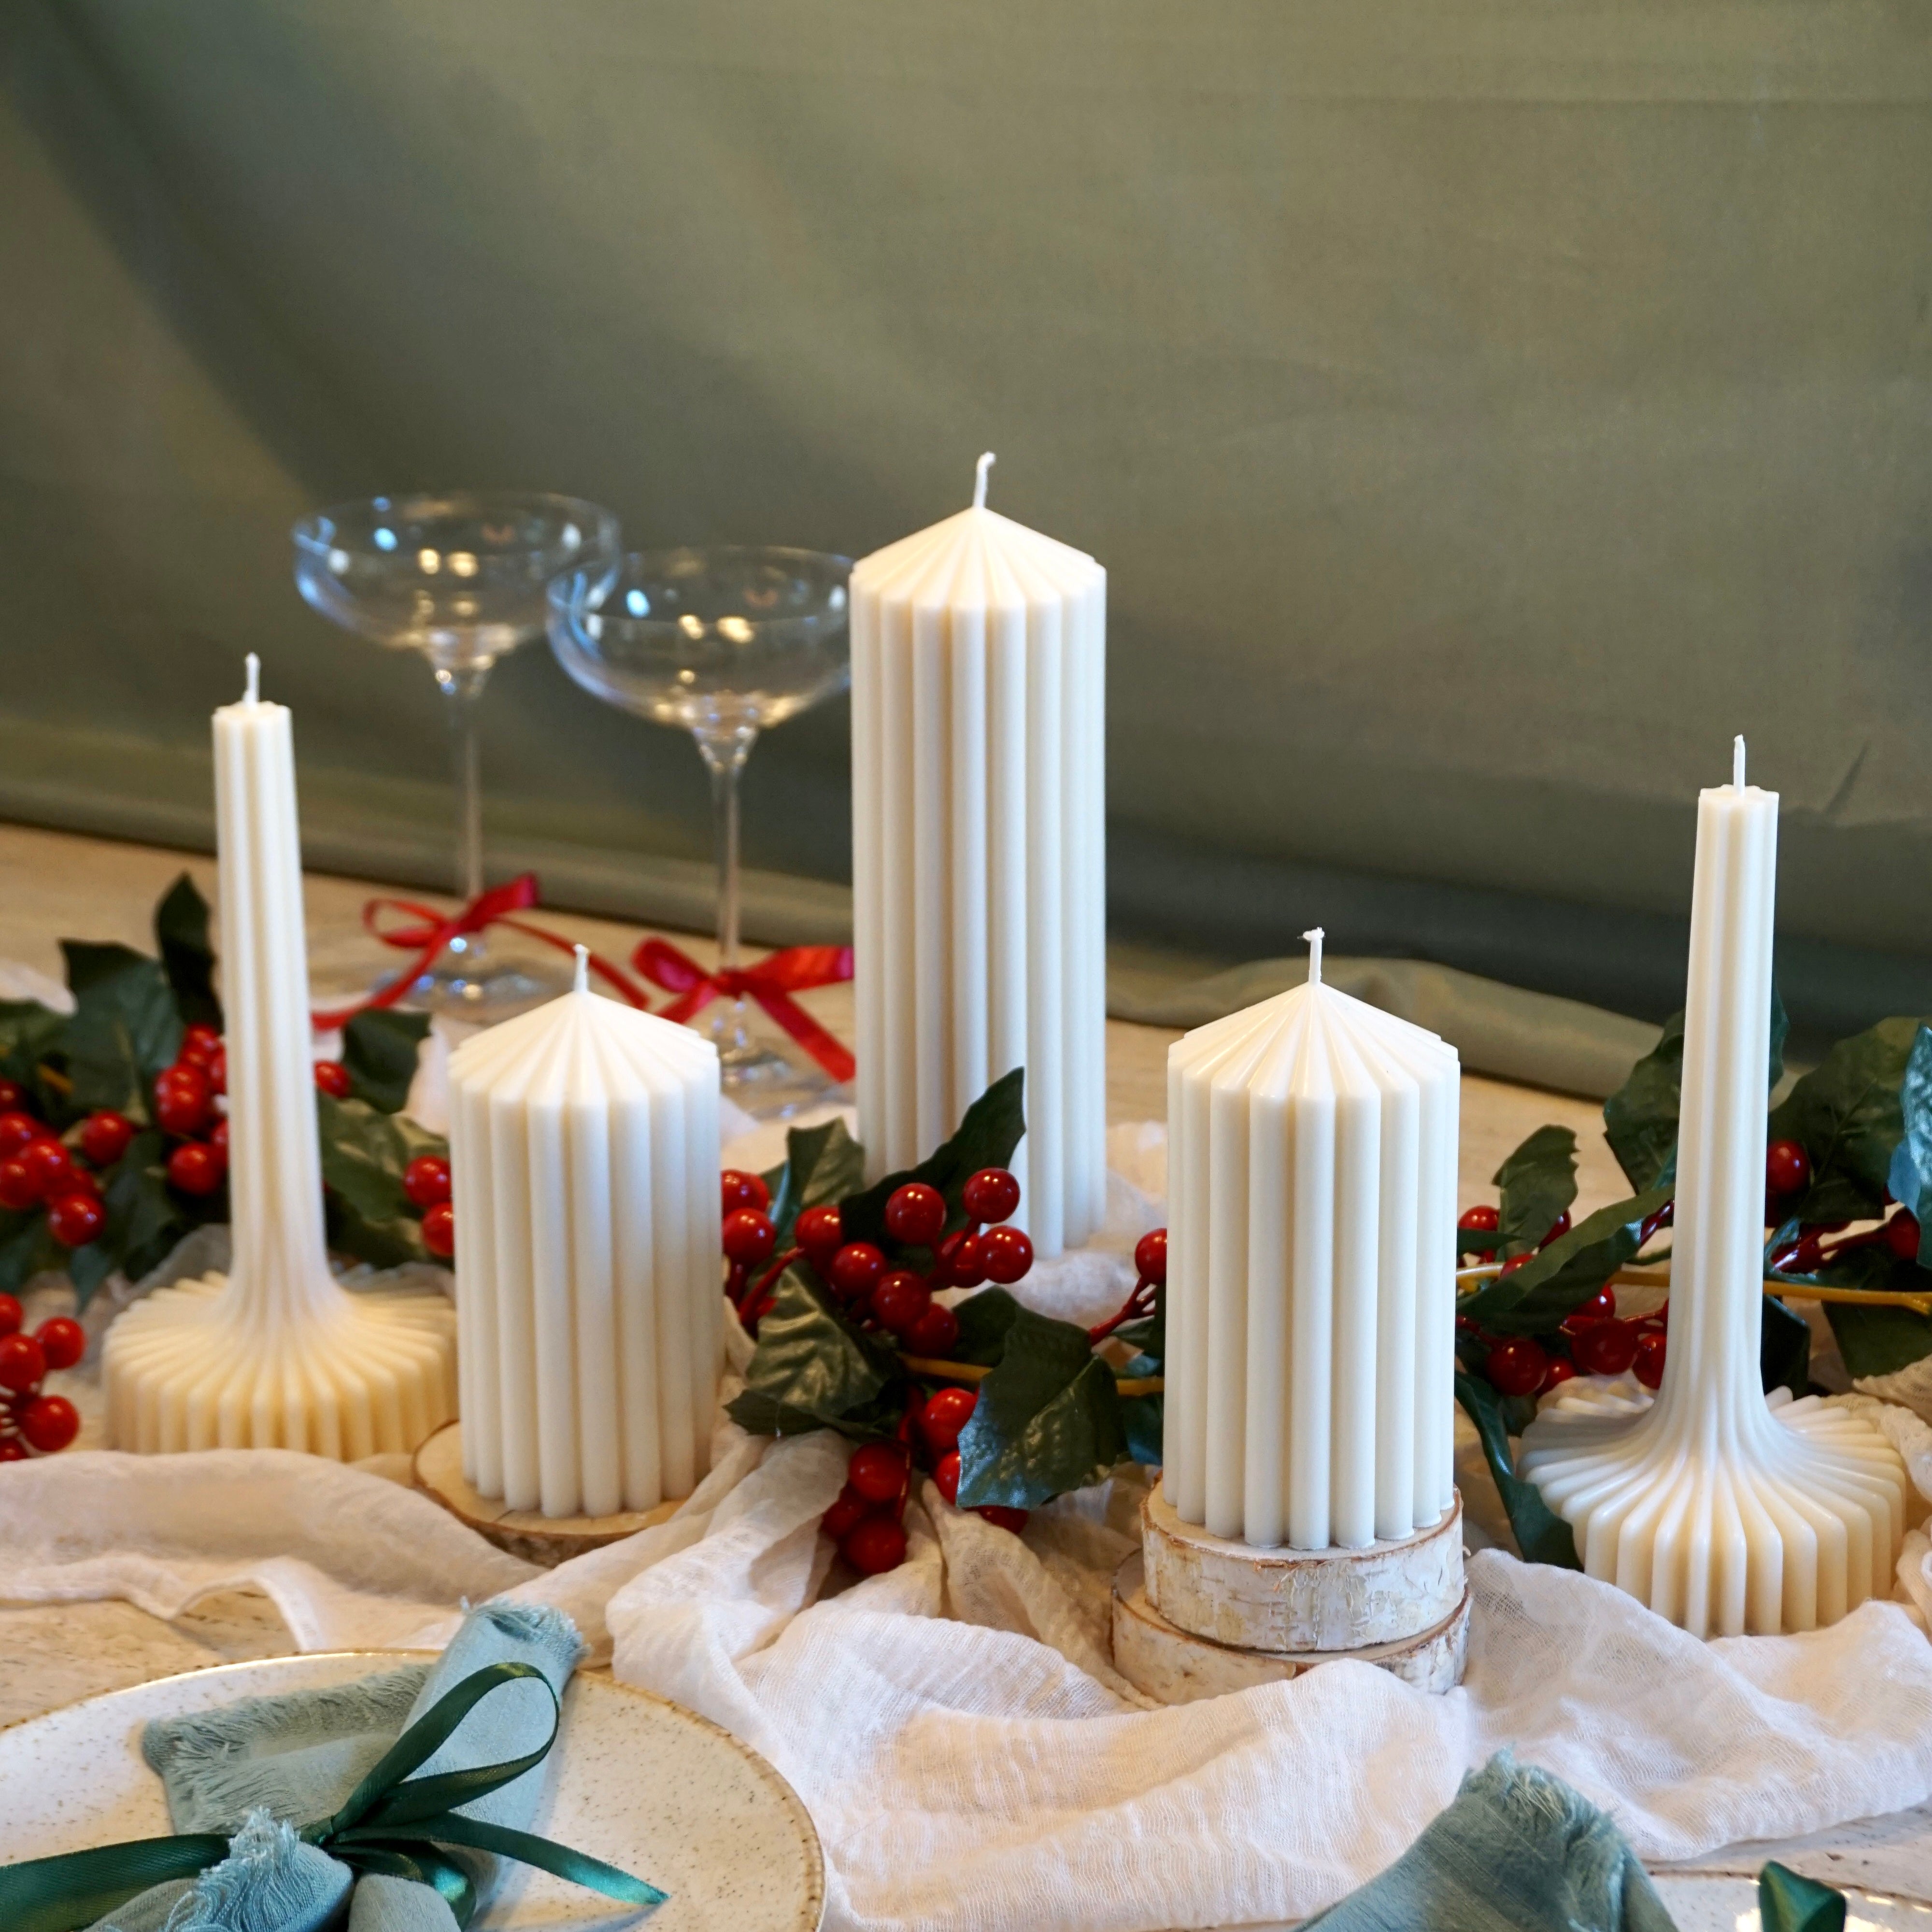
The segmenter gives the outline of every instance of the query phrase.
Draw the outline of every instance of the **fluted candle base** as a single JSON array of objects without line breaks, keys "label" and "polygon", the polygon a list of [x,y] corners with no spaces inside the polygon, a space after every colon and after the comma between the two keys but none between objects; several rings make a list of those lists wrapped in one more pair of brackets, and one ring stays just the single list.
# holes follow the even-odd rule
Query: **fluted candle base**
[{"label": "fluted candle base", "polygon": [[338,1292],[320,1307],[262,1322],[218,1274],[158,1290],[118,1316],[106,1336],[102,1360],[110,1447],[147,1454],[222,1448],[284,1448],[347,1461],[380,1453],[410,1453],[456,1413],[455,1313],[446,1297],[415,1291]]}]

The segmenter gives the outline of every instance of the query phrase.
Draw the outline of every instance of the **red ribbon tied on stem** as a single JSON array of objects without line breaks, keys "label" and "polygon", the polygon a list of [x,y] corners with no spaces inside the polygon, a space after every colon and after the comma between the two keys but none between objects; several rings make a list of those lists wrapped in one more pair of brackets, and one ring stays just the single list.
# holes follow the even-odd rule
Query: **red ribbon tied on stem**
[{"label": "red ribbon tied on stem", "polygon": [[850,946],[797,946],[776,952],[747,968],[708,971],[670,942],[652,937],[641,942],[632,955],[632,964],[655,986],[675,995],[660,1016],[686,1024],[716,998],[750,998],[837,1083],[851,1080],[856,1066],[852,1053],[790,996],[794,993],[849,980],[853,977],[853,954]]}]

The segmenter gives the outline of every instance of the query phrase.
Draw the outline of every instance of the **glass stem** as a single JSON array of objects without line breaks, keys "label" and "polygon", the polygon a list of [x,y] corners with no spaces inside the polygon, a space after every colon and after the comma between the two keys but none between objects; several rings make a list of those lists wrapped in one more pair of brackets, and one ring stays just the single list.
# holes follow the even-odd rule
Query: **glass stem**
[{"label": "glass stem", "polygon": [[[719,968],[730,971],[740,966],[740,778],[758,734],[754,728],[741,728],[738,730],[699,735],[698,743],[711,777],[717,872],[717,945]],[[748,1043],[745,1000],[737,998],[720,1002],[710,1031],[722,1055],[744,1050]]]},{"label": "glass stem", "polygon": [[[452,742],[456,828],[456,890],[466,904],[484,890],[482,797],[476,703],[488,676],[489,665],[479,668],[435,670],[438,683],[446,697]],[[484,950],[480,934],[452,942],[452,951],[460,950],[466,962],[478,961]]]}]

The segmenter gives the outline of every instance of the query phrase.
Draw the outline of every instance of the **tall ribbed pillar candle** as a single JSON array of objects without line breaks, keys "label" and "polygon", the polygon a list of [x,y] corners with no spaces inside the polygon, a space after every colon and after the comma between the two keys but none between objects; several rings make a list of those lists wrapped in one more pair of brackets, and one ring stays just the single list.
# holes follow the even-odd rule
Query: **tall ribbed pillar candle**
[{"label": "tall ribbed pillar candle", "polygon": [[1459,1068],[1456,1052],[1437,1037],[1322,984],[1320,930],[1315,931],[1306,985],[1190,1033],[1171,1048],[1168,1062],[1170,1185],[1164,1495],[1182,1522],[1256,1546],[1353,1549],[1405,1537],[1440,1520],[1453,1504],[1453,1340]]},{"label": "tall ribbed pillar candle", "polygon": [[1028,1132],[1011,1165],[1023,1188],[1017,1216],[1042,1256],[1085,1242],[1105,1208],[1105,571],[1092,559],[985,507],[988,456],[981,458],[973,507],[860,561],[851,576],[855,992],[860,1132],[874,1176],[916,1165],[953,1132],[966,1108],[995,1079],[1023,1065]]},{"label": "tall ribbed pillar candle", "polygon": [[1665,1371],[1656,1400],[1636,1418],[1559,1405],[1545,1411],[1522,1436],[1521,1468],[1572,1528],[1586,1572],[1629,1592],[1671,1622],[1699,1636],[1808,1630],[1834,1622],[1870,1596],[1888,1594],[1903,1528],[1906,1474],[1899,1455],[1870,1424],[1809,1400],[1773,1411],[1761,1388],[1764,1201],[1778,794],[1746,785],[1742,739],[1736,740],[1732,784],[1700,794]]},{"label": "tall ribbed pillar candle", "polygon": [[462,1043],[450,1060],[452,1180],[457,1232],[464,1476],[481,1495],[552,1517],[642,1510],[689,1494],[705,1471],[722,1354],[718,1154],[720,1066],[716,1046],[694,1031],[590,993],[580,947],[574,991]]},{"label": "tall ribbed pillar candle", "polygon": [[110,1329],[103,1354],[110,1445],[147,1452],[226,1447],[287,1448],[344,1459],[414,1449],[454,1411],[454,1315],[446,1297],[430,1292],[346,1294],[332,1277],[326,1246],[290,712],[258,698],[258,660],[249,656],[246,697],[213,715],[233,1256],[230,1274],[158,1292],[125,1312]]}]

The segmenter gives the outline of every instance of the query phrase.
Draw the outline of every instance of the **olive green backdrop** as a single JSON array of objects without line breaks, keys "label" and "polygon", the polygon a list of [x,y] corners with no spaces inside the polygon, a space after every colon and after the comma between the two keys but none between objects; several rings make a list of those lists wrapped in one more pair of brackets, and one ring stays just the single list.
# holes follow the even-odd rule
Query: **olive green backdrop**
[{"label": "olive green backdrop", "polygon": [[[993,501],[1108,566],[1111,892],[1117,931],[1226,959],[1283,949],[1316,917],[1338,953],[1411,955],[1654,1017],[1679,1002],[1695,789],[1726,777],[1733,731],[1784,802],[1780,970],[1794,1012],[1819,1028],[1932,1004],[1932,6],[1518,0],[8,0],[0,22],[0,812],[194,843],[209,835],[206,717],[259,649],[268,690],[296,705],[310,856],[334,866],[435,879],[448,849],[440,722],[427,670],[332,632],[289,586],[285,527],[305,506],[386,488],[488,483],[562,488],[609,503],[636,542],[763,538],[862,553],[964,503],[977,452],[997,449]],[[576,692],[538,646],[506,664],[487,703],[493,869],[536,863],[560,900],[701,919],[706,809],[694,752]],[[747,796],[754,930],[775,938],[838,930],[848,857],[844,709],[789,724],[757,752]]]}]

